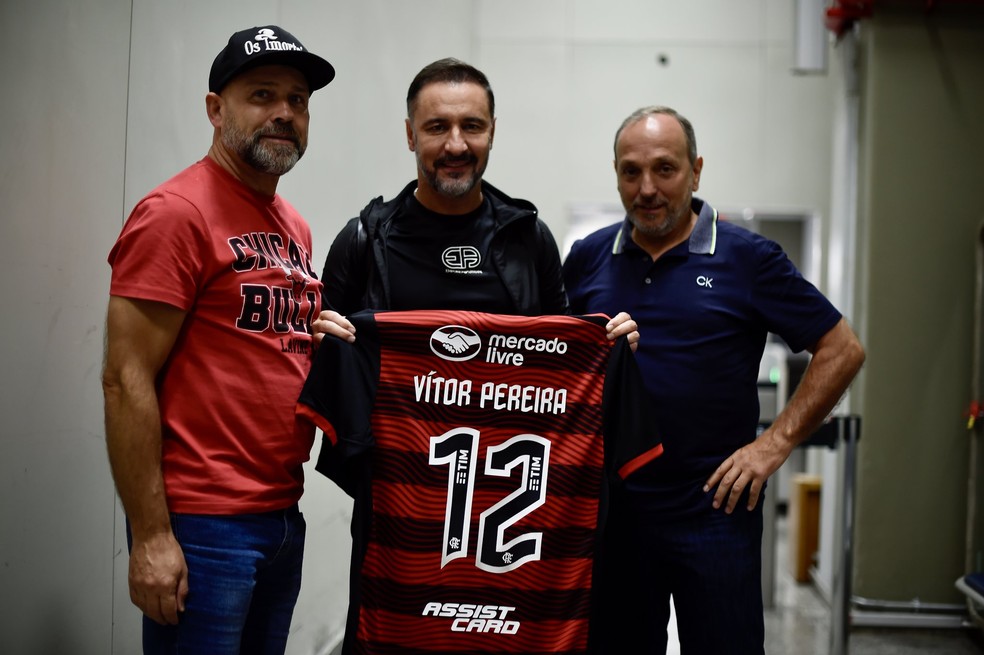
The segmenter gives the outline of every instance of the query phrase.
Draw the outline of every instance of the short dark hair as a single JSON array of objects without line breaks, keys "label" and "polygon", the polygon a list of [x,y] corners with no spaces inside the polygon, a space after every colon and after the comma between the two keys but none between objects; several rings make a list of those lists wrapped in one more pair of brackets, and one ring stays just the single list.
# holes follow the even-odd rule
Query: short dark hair
[{"label": "short dark hair", "polygon": [[675,118],[681,126],[685,134],[689,163],[694,164],[697,158],[697,148],[694,128],[689,120],[670,107],[662,106],[647,106],[639,109],[632,113],[622,122],[615,135],[614,145],[615,157],[617,161],[617,146],[618,140],[623,130],[630,125],[650,115],[663,114]]},{"label": "short dark hair", "polygon": [[455,58],[445,58],[427,65],[417,74],[411,83],[407,95],[407,111],[408,117],[413,118],[413,106],[419,93],[426,85],[434,83],[474,83],[484,88],[488,98],[490,116],[494,118],[494,95],[488,80],[484,73],[472,66]]}]

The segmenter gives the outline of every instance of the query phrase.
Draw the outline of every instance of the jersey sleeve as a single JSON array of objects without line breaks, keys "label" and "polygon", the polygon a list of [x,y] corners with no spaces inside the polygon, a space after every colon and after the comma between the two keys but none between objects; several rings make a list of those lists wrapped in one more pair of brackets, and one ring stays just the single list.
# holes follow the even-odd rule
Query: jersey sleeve
[{"label": "jersey sleeve", "polygon": [[613,345],[605,380],[603,399],[606,468],[623,480],[661,455],[663,450],[651,401],[647,395],[640,371],[626,338],[621,336]]},{"label": "jersey sleeve", "polygon": [[320,344],[296,407],[296,415],[322,429],[324,436],[315,469],[338,484],[344,490],[352,496],[368,452],[374,444],[371,426],[371,419],[379,376],[379,360],[377,342],[371,313],[362,312],[348,317],[357,328],[358,338],[353,344],[328,336]]}]

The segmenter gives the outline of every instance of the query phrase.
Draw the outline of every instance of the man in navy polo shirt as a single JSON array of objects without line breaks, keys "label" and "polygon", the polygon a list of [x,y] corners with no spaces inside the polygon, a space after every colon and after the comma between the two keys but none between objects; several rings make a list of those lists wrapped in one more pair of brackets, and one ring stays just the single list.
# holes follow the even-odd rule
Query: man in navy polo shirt
[{"label": "man in navy polo shirt", "polygon": [[[776,243],[721,220],[711,206],[696,196],[703,163],[690,122],[668,107],[646,107],[631,114],[618,129],[615,140],[615,169],[626,218],[575,243],[564,265],[565,282],[574,313],[626,311],[636,320],[642,335],[636,354],[661,425],[665,454],[638,473],[613,502],[606,547],[604,615],[599,626],[605,653],[665,653],[670,594],[674,598],[682,653],[764,653],[764,629],[761,581],[762,492],[768,478],[829,414],[862,365],[865,353],[850,326],[825,297],[801,276]],[[809,350],[813,357],[796,392],[772,425],[756,440],[758,417],[757,383],[759,364],[769,331],[782,337],[793,351]]]}]

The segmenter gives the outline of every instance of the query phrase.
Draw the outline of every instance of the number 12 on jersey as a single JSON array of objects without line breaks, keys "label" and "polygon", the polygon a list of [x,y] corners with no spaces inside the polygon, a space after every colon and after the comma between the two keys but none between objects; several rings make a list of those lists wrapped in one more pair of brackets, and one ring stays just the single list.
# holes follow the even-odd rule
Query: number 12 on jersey
[{"label": "number 12 on jersey", "polygon": [[[537,435],[520,433],[501,444],[486,448],[485,476],[511,477],[514,468],[521,467],[519,484],[516,489],[480,514],[476,567],[494,573],[504,573],[515,569],[527,562],[540,559],[542,532],[525,533],[505,542],[505,530],[544,504],[546,495],[550,440]],[[477,457],[480,431],[474,428],[458,427],[430,439],[429,465],[448,467],[448,486],[441,567],[468,554],[471,512],[476,480]]]}]

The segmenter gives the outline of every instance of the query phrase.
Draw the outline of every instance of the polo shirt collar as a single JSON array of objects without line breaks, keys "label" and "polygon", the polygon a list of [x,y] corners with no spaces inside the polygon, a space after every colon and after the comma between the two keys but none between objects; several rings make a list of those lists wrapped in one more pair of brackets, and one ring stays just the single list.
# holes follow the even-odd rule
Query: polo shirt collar
[{"label": "polo shirt collar", "polygon": [[[687,241],[690,254],[697,254],[714,255],[716,247],[718,212],[707,203],[696,197],[692,197],[692,208],[698,215],[696,223]],[[612,254],[619,254],[623,253],[627,245],[632,244],[628,247],[637,247],[631,239],[632,225],[627,215],[614,238]]]}]

